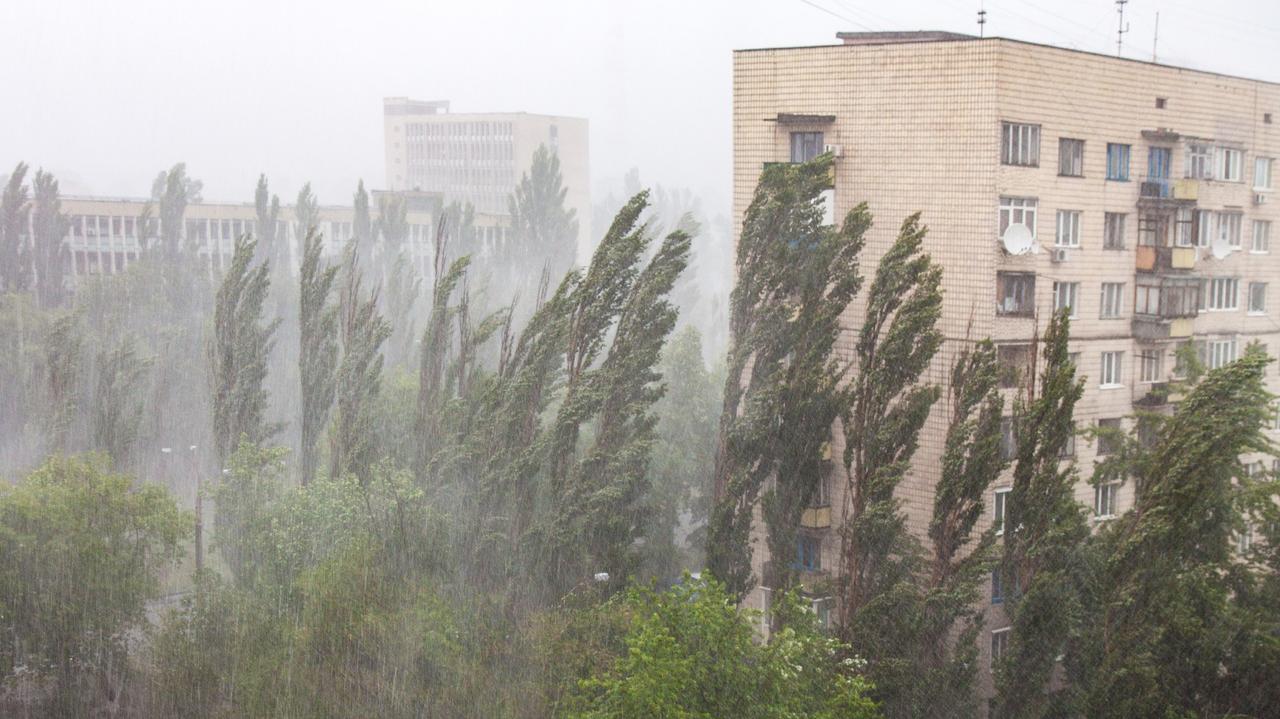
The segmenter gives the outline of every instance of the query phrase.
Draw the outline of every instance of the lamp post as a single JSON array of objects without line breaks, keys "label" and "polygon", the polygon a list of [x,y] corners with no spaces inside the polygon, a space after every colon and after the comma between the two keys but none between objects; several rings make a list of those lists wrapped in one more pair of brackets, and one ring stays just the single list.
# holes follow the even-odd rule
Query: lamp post
[{"label": "lamp post", "polygon": [[[195,516],[194,529],[195,567],[198,574],[203,568],[203,522],[202,499],[202,486],[201,477],[196,459],[197,445],[190,445],[188,458],[190,470],[195,480]],[[159,450],[165,455],[172,455],[173,451],[171,447],[163,447]]]}]

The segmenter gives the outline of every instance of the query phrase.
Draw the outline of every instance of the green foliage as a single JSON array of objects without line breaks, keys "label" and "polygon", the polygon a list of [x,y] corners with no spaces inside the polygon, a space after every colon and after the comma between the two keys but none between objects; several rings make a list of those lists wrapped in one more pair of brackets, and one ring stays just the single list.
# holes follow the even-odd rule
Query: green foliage
[{"label": "green foliage", "polygon": [[[185,163],[176,163],[170,170],[160,172],[153,183],[151,199],[159,204],[159,230],[162,255],[168,264],[174,264],[183,253],[194,254],[195,247],[181,247],[185,212],[188,204],[201,202],[202,182],[188,177]],[[188,238],[189,243],[195,238]]]},{"label": "green foliage", "polygon": [[32,184],[31,216],[32,232],[32,243],[37,292],[42,307],[49,308],[63,304],[70,252],[65,240],[69,221],[61,211],[59,184],[52,174],[38,169]]},{"label": "green foliage", "polygon": [[384,244],[384,252],[393,257],[398,256],[409,233],[409,228],[407,218],[408,205],[404,196],[397,193],[388,193],[379,197],[379,214],[377,222],[377,231]]},{"label": "green foliage", "polygon": [[822,446],[829,441],[832,423],[847,408],[847,396],[840,387],[844,371],[832,355],[841,315],[861,286],[857,262],[871,218],[864,205],[851,210],[840,229],[824,225],[820,194],[830,185],[831,158],[824,156],[808,164],[767,166],[745,217],[737,253],[737,283],[731,299],[731,336],[718,441],[707,554],[709,569],[740,598],[752,584],[748,534],[766,479],[775,478],[775,488],[763,499],[771,561],[765,582],[782,589],[795,581],[789,560],[795,553],[796,530],[803,511],[817,491],[822,473]]},{"label": "green foliage", "polygon": [[330,300],[339,267],[326,267],[322,265],[323,239],[310,230],[304,241],[299,283],[299,368],[301,403],[301,429],[300,474],[302,484],[307,484],[314,477],[318,461],[318,443],[328,418],[335,394],[335,374],[339,349],[337,332],[338,306]]},{"label": "green foliage", "polygon": [[20,161],[8,177],[0,201],[0,292],[23,292],[30,288],[34,274],[31,245],[26,231],[30,209],[29,204],[30,189],[24,184],[28,166]]},{"label": "green foliage", "polygon": [[127,464],[136,441],[145,405],[145,382],[152,361],[139,355],[134,337],[125,334],[112,350],[100,353],[97,359],[97,373],[93,410],[93,440],[95,448],[111,457],[117,466]]},{"label": "green foliage", "polygon": [[265,421],[268,397],[264,384],[267,374],[268,359],[274,344],[272,337],[280,320],[263,324],[263,311],[270,285],[268,264],[250,267],[257,242],[248,236],[236,239],[232,261],[218,290],[214,312],[213,336],[209,346],[209,364],[212,388],[214,444],[220,463],[228,457],[243,438],[252,443],[260,443],[279,430]]},{"label": "green foliage", "polygon": [[0,673],[9,677],[17,665],[54,681],[47,711],[58,716],[80,715],[103,686],[116,693],[121,687],[127,632],[143,620],[144,601],[157,593],[159,572],[176,558],[179,545],[191,524],[191,518],[180,511],[162,489],[152,485],[137,486],[128,476],[110,473],[105,457],[54,457],[14,486],[0,483],[0,623],[7,638],[0,647]]},{"label": "green foliage", "polygon": [[545,145],[540,145],[531,158],[529,171],[523,174],[509,201],[509,213],[512,219],[512,239],[502,250],[502,261],[506,266],[509,278],[517,280],[526,275],[531,261],[542,263],[552,277],[558,277],[575,264],[579,220],[574,209],[564,206],[568,188],[564,187],[558,156]]},{"label": "green foliage", "polygon": [[52,321],[45,343],[44,362],[47,371],[46,382],[45,410],[47,415],[46,430],[50,452],[66,452],[69,448],[69,436],[78,413],[80,398],[80,383],[82,364],[82,337],[78,319],[74,314],[63,314]]},{"label": "green foliage", "polygon": [[624,652],[606,672],[585,680],[565,716],[583,719],[646,717],[741,717],[745,719],[775,717],[855,718],[880,716],[875,703],[866,697],[870,686],[859,674],[857,661],[840,659],[843,647],[818,629],[815,619],[792,598],[781,602],[780,610],[788,615],[787,628],[771,635],[766,643],[757,642],[751,615],[741,612],[723,586],[713,581],[692,580],[687,575],[684,582],[661,594],[633,589],[622,601],[622,609],[629,618]]},{"label": "green foliage", "polygon": [[317,225],[319,220],[319,209],[318,200],[312,190],[309,181],[300,189],[295,202],[294,212],[295,218],[295,237],[307,237]]},{"label": "green foliage", "polygon": [[339,477],[350,472],[363,482],[368,480],[370,469],[377,458],[376,439],[370,431],[374,401],[379,391],[383,357],[380,350],[383,343],[391,334],[390,326],[377,311],[378,293],[376,288],[366,296],[361,290],[361,279],[354,252],[348,250],[344,275],[345,282],[340,297],[339,326],[342,354],[335,378],[335,415],[330,437],[330,477]]}]

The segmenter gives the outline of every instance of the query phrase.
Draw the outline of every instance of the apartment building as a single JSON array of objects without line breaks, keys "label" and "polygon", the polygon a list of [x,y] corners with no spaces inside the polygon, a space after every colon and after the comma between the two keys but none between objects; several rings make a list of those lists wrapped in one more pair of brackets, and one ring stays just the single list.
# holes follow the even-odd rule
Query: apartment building
[{"label": "apartment building", "polygon": [[[734,209],[738,228],[764,163],[808,160],[825,150],[836,155],[831,205],[833,219],[865,200],[876,218],[861,263],[868,280],[906,215],[920,210],[929,229],[925,249],[944,267],[943,347],[924,379],[945,387],[957,351],[987,336],[997,341],[1011,406],[1015,370],[1026,370],[1034,340],[1056,308],[1069,307],[1073,318],[1070,350],[1087,385],[1074,417],[1078,427],[1128,425],[1135,409],[1158,402],[1152,391],[1178,374],[1175,349],[1190,341],[1210,368],[1230,362],[1255,340],[1280,354],[1280,166],[1280,84],[1004,39],[919,31],[915,33],[841,33],[837,45],[737,51],[734,56]],[[811,581],[837,568],[844,473],[836,460],[820,500],[805,515],[795,557],[785,557]],[[909,477],[899,490],[912,531],[923,537],[931,514],[949,409],[945,390],[927,424]],[[1094,486],[1087,480],[1095,460],[1110,449],[1079,438],[1063,451],[1064,461],[1077,461],[1082,477],[1075,493],[1097,525],[1132,505],[1131,485]],[[1007,646],[1008,632],[999,577],[992,577],[982,659],[984,667]],[[1010,476],[992,486],[982,531],[1003,521]],[[866,293],[848,311],[838,352],[851,360]],[[759,528],[753,546],[757,577],[770,557]],[[759,587],[746,601],[767,608],[770,590]],[[830,455],[842,457],[843,440],[835,431]],[[1246,457],[1251,471],[1267,468],[1262,457]],[[1272,366],[1272,391],[1280,391],[1280,372]]]},{"label": "apartment building", "polygon": [[[90,275],[119,273],[138,260],[142,247],[158,243],[159,223],[153,202],[149,237],[143,238],[140,217],[148,203],[146,199],[87,196],[63,196],[60,209],[68,218],[67,244],[70,255],[71,280]],[[183,242],[190,242],[209,271],[216,274],[228,267],[232,257],[235,239],[243,235],[258,233],[256,209],[252,203],[200,202],[186,207],[182,232]],[[425,275],[430,273],[442,201],[439,195],[408,192],[403,194],[407,205],[408,236],[404,245],[416,269]],[[323,235],[327,255],[335,258],[352,236],[354,211],[351,206],[320,206],[318,228]],[[290,248],[290,263],[295,271],[300,262],[303,234],[299,231],[293,206],[282,206],[277,223],[277,236],[285,238]],[[506,217],[479,213],[475,216],[475,229],[480,248],[491,248],[505,238],[509,224]],[[371,195],[370,212],[376,229],[380,197],[387,193],[375,190]],[[375,252],[381,245],[381,238],[375,238]]]},{"label": "apartment building", "polygon": [[499,215],[508,213],[508,199],[523,175],[529,172],[534,152],[543,144],[558,155],[568,206],[576,211],[579,222],[579,248],[590,247],[590,179],[588,161],[588,123],[582,118],[521,113],[451,113],[448,101],[423,101],[400,97],[384,98],[384,134],[387,186],[393,190],[415,190],[442,195],[446,201],[470,202],[478,212]]}]

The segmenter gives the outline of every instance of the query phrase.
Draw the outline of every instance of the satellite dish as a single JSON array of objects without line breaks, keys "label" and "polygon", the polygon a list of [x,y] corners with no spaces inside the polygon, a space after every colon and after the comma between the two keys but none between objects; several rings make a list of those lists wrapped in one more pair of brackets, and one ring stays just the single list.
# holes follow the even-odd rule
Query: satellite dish
[{"label": "satellite dish", "polygon": [[1012,255],[1024,255],[1035,251],[1035,242],[1030,229],[1027,225],[1019,223],[1011,223],[1001,237],[1001,241],[1005,251]]},{"label": "satellite dish", "polygon": [[1220,260],[1229,256],[1233,251],[1233,247],[1229,244],[1225,238],[1218,237],[1211,244],[1210,250],[1213,257]]}]

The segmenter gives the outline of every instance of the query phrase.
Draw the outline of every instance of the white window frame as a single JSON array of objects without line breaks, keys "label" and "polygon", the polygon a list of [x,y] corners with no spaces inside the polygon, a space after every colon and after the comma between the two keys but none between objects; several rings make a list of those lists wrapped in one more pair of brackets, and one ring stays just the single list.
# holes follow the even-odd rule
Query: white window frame
[{"label": "white window frame", "polygon": [[1120,483],[1116,482],[1095,484],[1094,511],[1094,519],[1101,521],[1112,519],[1117,516],[1118,498]]},{"label": "white window frame", "polygon": [[1255,166],[1253,186],[1254,190],[1265,191],[1273,189],[1273,180],[1274,158],[1259,156],[1255,158]]},{"label": "white window frame", "polygon": [[[1267,302],[1267,289],[1268,283],[1264,282],[1250,282],[1248,285],[1248,302],[1247,313],[1251,315],[1265,315]],[[1260,299],[1260,303],[1254,301]]]},{"label": "white window frame", "polygon": [[1006,627],[1001,629],[992,630],[991,635],[991,660],[993,667],[1000,661],[1008,650],[1008,641],[1011,627]]},{"label": "white window frame", "polygon": [[1193,211],[1193,222],[1195,226],[1196,245],[1199,247],[1209,247],[1212,242],[1212,223],[1213,213],[1209,211]]},{"label": "white window frame", "polygon": [[1187,178],[1209,180],[1214,179],[1214,170],[1216,166],[1214,160],[1214,149],[1212,145],[1200,142],[1190,142],[1187,148],[1185,175]]},{"label": "white window frame", "polygon": [[1163,351],[1159,349],[1149,349],[1138,352],[1140,372],[1139,383],[1155,383],[1163,380]]},{"label": "white window frame", "polygon": [[1005,165],[1029,167],[1038,167],[1040,154],[1040,125],[1002,121],[1002,140],[1001,163]]},{"label": "white window frame", "polygon": [[1066,248],[1078,248],[1080,244],[1080,226],[1082,213],[1077,210],[1058,210],[1056,227],[1055,246]]},{"label": "white window frame", "polygon": [[1069,317],[1075,319],[1078,315],[1080,282],[1053,282],[1053,297],[1055,313],[1065,307],[1070,308]]},{"label": "white window frame", "polygon": [[1221,146],[1217,148],[1215,163],[1216,177],[1222,181],[1237,182],[1242,181],[1243,151],[1237,148],[1225,147]]},{"label": "white window frame", "polygon": [[1037,238],[1038,198],[1030,197],[1001,196],[999,201],[998,222],[999,234],[1002,238],[1008,226],[1018,223],[1028,226],[1033,241]]},{"label": "white window frame", "polygon": [[1229,246],[1233,248],[1241,248],[1242,242],[1243,212],[1221,211],[1214,213],[1215,224],[1214,229],[1215,237],[1222,240]]},{"label": "white window frame", "polygon": [[1237,343],[1235,338],[1208,340],[1204,346],[1206,354],[1204,365],[1211,370],[1223,367],[1237,359]]},{"label": "white window frame", "polygon": [[1120,350],[1114,351],[1103,351],[1100,355],[1100,388],[1109,389],[1123,387],[1123,358],[1124,352]]},{"label": "white window frame", "polygon": [[1105,282],[1101,284],[1101,301],[1099,315],[1099,319],[1115,319],[1123,316],[1123,300],[1125,283]]},{"label": "white window frame", "polygon": [[1002,536],[1005,531],[1005,524],[1007,512],[1008,497],[1011,491],[1011,487],[996,488],[994,491],[992,509],[992,519],[993,525],[996,529],[996,536]]},{"label": "white window frame", "polygon": [[1264,254],[1269,253],[1269,242],[1270,238],[1271,222],[1267,220],[1254,219],[1251,224],[1251,253],[1258,254]]},{"label": "white window frame", "polygon": [[1231,277],[1218,277],[1207,280],[1209,285],[1206,294],[1206,311],[1237,311],[1239,307],[1239,278]]}]

